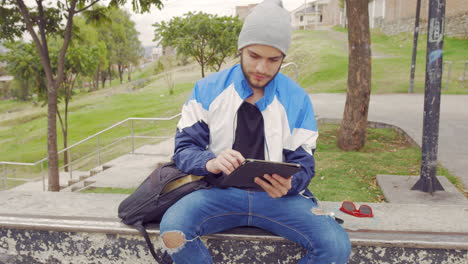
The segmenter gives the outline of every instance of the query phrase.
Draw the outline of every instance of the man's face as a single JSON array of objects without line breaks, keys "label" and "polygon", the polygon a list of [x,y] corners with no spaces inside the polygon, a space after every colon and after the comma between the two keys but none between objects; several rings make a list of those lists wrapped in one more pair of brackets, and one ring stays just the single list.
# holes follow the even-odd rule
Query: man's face
[{"label": "man's face", "polygon": [[241,51],[241,64],[243,72],[249,84],[252,89],[262,89],[273,79],[280,69],[284,56],[281,51],[277,49],[270,46],[256,44],[245,47]]}]

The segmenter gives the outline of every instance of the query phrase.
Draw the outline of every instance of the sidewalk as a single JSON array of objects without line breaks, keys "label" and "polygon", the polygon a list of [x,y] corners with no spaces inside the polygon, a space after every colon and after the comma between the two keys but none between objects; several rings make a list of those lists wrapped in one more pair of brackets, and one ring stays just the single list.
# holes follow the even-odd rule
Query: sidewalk
[{"label": "sidewalk", "polygon": [[[468,191],[468,95],[442,95],[439,130],[438,161],[453,174],[461,179],[464,185],[464,189]],[[371,95],[368,119],[370,121],[385,123],[397,126],[406,131],[421,147],[422,137],[423,116],[424,104],[424,94],[389,94],[387,95]],[[311,98],[318,118],[325,118],[342,119],[346,98],[346,94],[311,94]]]}]

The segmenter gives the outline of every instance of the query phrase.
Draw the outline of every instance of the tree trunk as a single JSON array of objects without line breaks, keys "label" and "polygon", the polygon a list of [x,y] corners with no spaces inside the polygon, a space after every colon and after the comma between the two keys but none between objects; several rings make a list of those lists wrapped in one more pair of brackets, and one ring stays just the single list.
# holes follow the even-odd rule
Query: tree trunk
[{"label": "tree trunk", "polygon": [[131,83],[131,72],[132,70],[130,65],[127,69],[128,69],[127,78],[129,83],[130,81]]},{"label": "tree trunk", "polygon": [[[69,153],[67,149],[63,154],[64,156],[64,170],[65,172],[69,172],[69,165],[66,165],[70,162],[69,161],[68,157]],[[65,131],[62,131],[63,139],[63,146],[65,150],[68,146],[67,141],[67,134],[68,136],[67,130],[63,130]]]},{"label": "tree trunk", "polygon": [[57,110],[57,94],[59,82],[53,81],[48,83],[48,120],[47,118],[48,130],[47,136],[48,150],[48,189],[50,191],[60,191],[59,174],[58,165],[57,140],[56,126],[57,124],[56,120]]},{"label": "tree trunk", "polygon": [[200,58],[200,63],[199,61],[201,68],[201,70],[202,78],[206,77],[205,76],[205,62],[203,57]]},{"label": "tree trunk", "polygon": [[99,65],[98,68],[94,77],[95,87],[97,91],[99,89],[100,75],[101,71],[101,67]]},{"label": "tree trunk", "polygon": [[348,85],[346,102],[342,121],[338,137],[338,146],[343,150],[359,150],[365,145],[366,137],[367,121],[371,88],[371,60],[370,39],[368,6],[368,0],[346,0],[346,7],[348,22],[349,61],[348,70]]},{"label": "tree trunk", "polygon": [[122,65],[118,65],[118,69],[120,84],[123,84],[123,71],[124,69]]},{"label": "tree trunk", "polygon": [[110,65],[108,68],[108,72],[109,86],[112,86],[112,82],[111,84],[112,80],[112,70]]},{"label": "tree trunk", "polygon": [[101,80],[102,88],[105,88],[105,83],[107,79],[106,74],[105,75],[103,71],[101,74]]}]

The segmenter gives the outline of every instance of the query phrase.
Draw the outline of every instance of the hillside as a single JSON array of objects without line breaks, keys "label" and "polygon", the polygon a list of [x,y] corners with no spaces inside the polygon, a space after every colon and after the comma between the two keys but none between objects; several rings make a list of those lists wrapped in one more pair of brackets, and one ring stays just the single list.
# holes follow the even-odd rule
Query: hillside
[{"label": "hillside", "polygon": [[[133,75],[134,82],[121,85],[116,84],[111,87],[91,93],[82,93],[75,95],[71,103],[69,122],[69,145],[129,117],[166,117],[174,115],[180,111],[181,106],[188,96],[193,84],[200,76],[198,65],[192,63],[185,66],[176,66],[162,74],[154,75],[154,65],[149,65],[145,68],[137,70]],[[299,67],[299,83],[310,93],[340,93],[346,91],[347,66],[347,35],[343,30],[328,30],[326,31],[296,31],[293,36],[293,43],[285,62],[295,62]],[[0,101],[0,161],[34,162],[46,156],[46,108],[31,102]],[[372,93],[406,93],[408,88],[412,38],[408,33],[389,37],[374,32],[372,39],[373,64]],[[446,38],[444,59],[453,61],[450,88],[442,93],[468,93],[468,89],[458,80],[463,73],[463,61],[467,59],[466,48],[468,41]],[[425,36],[420,36],[415,92],[423,92],[425,52]],[[169,95],[168,82],[175,82],[174,95]],[[228,62],[226,67],[237,63],[237,58]],[[288,69],[284,72],[292,76],[292,69]],[[59,147],[62,141],[59,128]],[[165,127],[165,133],[174,133]]]}]

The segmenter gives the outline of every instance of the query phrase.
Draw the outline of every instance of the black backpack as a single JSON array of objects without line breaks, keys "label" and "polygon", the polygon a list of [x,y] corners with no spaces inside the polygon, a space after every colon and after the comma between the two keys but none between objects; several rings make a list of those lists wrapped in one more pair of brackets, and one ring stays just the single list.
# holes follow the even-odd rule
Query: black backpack
[{"label": "black backpack", "polygon": [[165,253],[161,260],[156,254],[155,250],[146,230],[146,225],[153,223],[158,223],[168,208],[184,196],[196,190],[209,188],[210,184],[204,179],[189,182],[164,193],[162,192],[168,184],[188,176],[188,174],[181,172],[172,161],[154,170],[132,194],[120,203],[118,210],[118,215],[121,219],[123,223],[134,227],[143,235],[148,245],[150,251],[152,255],[158,263],[172,263],[170,257]]}]

